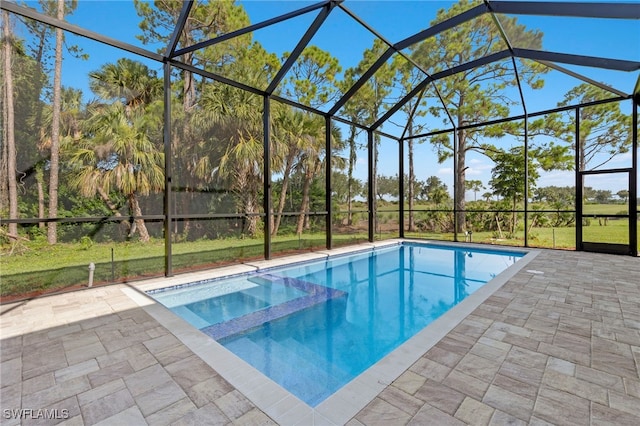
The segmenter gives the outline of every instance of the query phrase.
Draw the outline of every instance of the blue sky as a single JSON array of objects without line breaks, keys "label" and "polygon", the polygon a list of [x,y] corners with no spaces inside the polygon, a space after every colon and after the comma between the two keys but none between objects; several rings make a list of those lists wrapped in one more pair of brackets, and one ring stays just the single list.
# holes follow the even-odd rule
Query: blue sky
[{"label": "blue sky", "polygon": [[[640,26],[638,21],[609,20],[531,16],[522,16],[517,19],[528,27],[540,29],[544,34],[543,44],[545,49],[557,52],[640,61]],[[395,43],[429,26],[439,8],[448,8],[452,1],[391,1],[347,0],[344,5],[368,23],[390,42]],[[139,20],[132,1],[109,1],[79,0],[77,9],[68,21],[99,33],[154,51],[163,46],[144,46],[135,36],[141,33],[138,27]],[[341,10],[335,9],[311,43],[329,51],[339,59],[343,69],[356,65],[362,56],[362,51],[371,46],[373,35],[352,20]],[[122,56],[139,59],[98,43],[69,35],[66,43],[79,45],[90,56],[87,61],[66,57],[64,67],[64,84],[81,88],[89,96],[87,73]],[[315,12],[255,33],[254,38],[267,49],[279,55],[294,48],[298,40],[315,17]],[[563,93],[581,81],[554,71],[545,76],[545,88],[534,96],[525,95],[529,111],[555,107]],[[315,3],[315,1],[251,1],[241,1],[253,23]],[[626,92],[632,91],[639,73],[625,73],[565,66],[571,70],[600,81],[607,81],[615,87]],[[420,166],[417,178],[424,179],[431,175],[438,175],[451,187],[450,173],[452,164],[436,164],[431,147],[419,146]],[[491,164],[485,157],[471,155],[468,159],[468,179],[481,179],[486,184],[490,178]],[[539,185],[568,185],[566,172],[542,176]],[[397,173],[397,161],[383,161],[380,166],[380,173],[390,175]],[[394,158],[398,151],[396,147],[382,147],[381,158]],[[362,179],[366,177],[366,158],[361,158],[358,173]],[[143,60],[147,65],[161,73],[160,64]],[[387,125],[384,130],[394,134],[399,132]],[[512,115],[521,114],[516,109]]]}]

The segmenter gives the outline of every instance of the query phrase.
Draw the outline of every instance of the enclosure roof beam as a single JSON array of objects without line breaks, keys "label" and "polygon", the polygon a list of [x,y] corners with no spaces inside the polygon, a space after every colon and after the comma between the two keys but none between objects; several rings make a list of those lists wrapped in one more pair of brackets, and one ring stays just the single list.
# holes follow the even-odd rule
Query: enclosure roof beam
[{"label": "enclosure roof beam", "polygon": [[168,58],[172,58],[176,48],[179,41],[180,37],[190,13],[191,9],[193,5],[193,0],[189,0],[184,2],[173,33],[169,42],[165,55]]},{"label": "enclosure roof beam", "polygon": [[229,40],[234,38],[272,25],[281,22],[291,19],[321,8],[327,6],[330,2],[330,0],[326,0],[294,11],[259,23],[225,34],[219,36],[212,39],[197,43],[191,46],[175,51],[174,56],[179,56],[191,52],[222,42]]},{"label": "enclosure roof beam", "polygon": [[539,2],[501,1],[489,0],[492,9],[495,13],[508,14],[528,15],[551,16],[581,17],[590,18],[623,19],[640,19],[640,3],[600,3],[582,2],[578,3],[570,2]]},{"label": "enclosure roof beam", "polygon": [[622,97],[626,97],[630,95],[613,87],[594,80],[580,74],[567,69],[556,64],[551,62],[539,60],[537,62],[573,77],[600,88],[601,89],[615,94]]},{"label": "enclosure roof beam", "polygon": [[233,87],[244,90],[257,95],[263,96],[268,95],[263,91],[258,89],[241,83],[211,72],[198,68],[194,66],[183,63],[183,62],[171,59],[168,59],[168,61],[171,65],[184,70],[221,82]]},{"label": "enclosure roof beam", "polygon": [[405,39],[397,43],[394,47],[398,50],[402,50],[414,44],[436,35],[446,30],[451,29],[483,14],[489,11],[487,5],[483,3],[460,14],[439,23],[431,27]]},{"label": "enclosure roof beam", "polygon": [[83,37],[109,45],[147,58],[161,62],[163,61],[163,56],[159,54],[139,47],[80,27],[36,11],[36,10],[18,5],[8,1],[2,1],[0,4],[0,9],[6,10],[12,13],[50,25]]},{"label": "enclosure roof beam", "polygon": [[640,70],[640,62],[589,56],[568,54],[545,51],[541,51],[526,49],[514,48],[513,51],[514,56],[528,59],[553,62],[605,69],[629,72]]},{"label": "enclosure roof beam", "polygon": [[308,105],[304,105],[292,100],[276,95],[270,95],[270,99],[293,107],[299,109],[315,114],[323,116],[328,115],[328,114]]},{"label": "enclosure roof beam", "polygon": [[386,51],[336,103],[331,109],[330,113],[335,114],[373,75],[392,55],[395,52],[399,52],[404,49],[427,38],[437,35],[439,33],[452,28],[487,12],[488,10],[487,5],[481,4],[461,14],[446,20],[399,42]]},{"label": "enclosure roof beam", "polygon": [[[547,110],[539,111],[532,113],[502,118],[479,123],[472,123],[458,127],[458,129],[472,129],[485,126],[490,126],[512,121],[523,120],[545,115],[562,112],[570,111],[580,107],[587,107],[614,102],[618,102],[630,99],[629,95],[624,97],[620,97],[600,100],[590,102],[565,106]],[[455,128],[439,130],[410,136],[403,139],[413,139],[429,137],[440,134],[450,133],[455,131]]]}]

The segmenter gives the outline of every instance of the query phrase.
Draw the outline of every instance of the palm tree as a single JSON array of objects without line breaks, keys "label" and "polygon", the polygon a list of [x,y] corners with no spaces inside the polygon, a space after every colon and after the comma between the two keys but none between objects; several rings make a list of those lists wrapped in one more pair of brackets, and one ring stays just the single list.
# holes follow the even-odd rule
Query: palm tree
[{"label": "palm tree", "polygon": [[[82,103],[82,91],[77,89],[61,87],[59,112],[57,112],[58,122],[58,142],[60,155],[64,155],[65,150],[68,148],[72,149],[73,143],[81,138],[81,124],[86,112]],[[42,121],[40,131],[38,149],[44,152],[50,151],[53,144],[52,130],[55,110],[52,105],[47,105],[41,112]],[[45,160],[41,160],[36,165],[36,177],[38,196],[38,204],[39,218],[45,218],[44,176]],[[44,227],[44,223],[40,223],[40,227]]]},{"label": "palm tree", "polygon": [[280,159],[281,166],[280,169],[283,174],[282,185],[277,205],[272,235],[276,235],[280,225],[292,172],[297,164],[306,146],[310,145],[313,137],[309,132],[313,126],[313,122],[309,119],[308,115],[300,111],[287,107],[282,107],[276,117],[276,123],[274,134],[276,157]]},{"label": "palm tree", "polygon": [[75,185],[84,196],[93,196],[98,193],[112,211],[116,209],[109,196],[110,191],[117,190],[126,197],[131,213],[135,218],[129,234],[133,235],[137,230],[141,241],[148,242],[150,237],[143,219],[138,197],[163,190],[164,186],[164,153],[152,142],[151,135],[160,128],[162,116],[158,107],[162,103],[158,99],[162,86],[161,81],[155,77],[155,73],[139,62],[121,58],[116,64],[106,64],[98,71],[90,73],[92,80],[89,85],[94,92],[106,101],[114,101],[110,103],[95,103],[88,108],[90,115],[85,124],[85,136],[72,155],[71,164],[75,166]]},{"label": "palm tree", "polygon": [[125,58],[121,58],[114,64],[105,64],[100,70],[89,73],[91,90],[103,100],[120,100],[123,104],[127,114],[131,115],[158,99],[162,93],[163,87],[162,80],[157,78],[156,73],[140,62]]},{"label": "palm tree", "polygon": [[480,180],[465,180],[465,188],[466,190],[470,190],[474,192],[474,201],[478,200],[477,199],[477,193],[485,188]]},{"label": "palm tree", "polygon": [[262,99],[254,94],[225,85],[212,84],[203,87],[198,109],[192,118],[192,127],[206,130],[202,144],[209,149],[209,153],[197,159],[191,167],[196,176],[207,181],[215,181],[234,195],[236,212],[247,216],[242,231],[254,237],[258,229],[259,196],[262,189],[264,160],[262,120]]}]

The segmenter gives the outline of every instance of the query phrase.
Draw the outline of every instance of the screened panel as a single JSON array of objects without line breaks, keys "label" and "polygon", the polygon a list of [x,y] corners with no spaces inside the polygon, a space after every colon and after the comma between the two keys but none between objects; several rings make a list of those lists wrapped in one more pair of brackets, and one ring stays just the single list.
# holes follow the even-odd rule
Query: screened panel
[{"label": "screened panel", "polygon": [[[355,117],[359,123],[367,126],[373,125],[388,109],[393,104],[399,99],[399,94],[402,90],[396,90],[393,85],[394,73],[394,66],[395,62],[393,56],[383,63],[373,74],[345,104],[338,112],[337,116],[353,120]],[[379,41],[373,48],[374,54],[381,55],[388,48]],[[366,52],[365,57],[361,63],[362,65],[371,66],[374,62],[371,52]]]},{"label": "screened panel", "polygon": [[[343,3],[344,7],[356,14],[378,31],[386,39],[394,43],[401,41],[431,26],[436,18],[439,12],[450,8],[458,2],[445,0],[427,1],[411,1],[403,0],[390,2],[389,1],[356,1]],[[462,5],[457,5],[461,13],[483,2],[474,0]],[[401,24],[388,25],[389,22]]]},{"label": "screened panel", "polygon": [[[139,8],[131,1],[93,0],[89,1],[65,2],[65,11],[62,19],[67,22],[125,43],[144,48],[150,51],[164,50],[175,26],[182,5],[177,1],[174,7],[160,11],[154,26],[154,36],[142,30],[138,25],[149,25],[149,17],[152,11],[159,11],[150,2],[140,2]],[[28,1],[12,2],[35,10],[46,15],[57,18],[57,2]],[[124,17],[130,21],[131,25],[122,25]],[[50,32],[47,36],[52,41],[54,37]],[[45,28],[39,25],[39,31]]]},{"label": "screened panel", "polygon": [[626,195],[628,186],[628,173],[611,173],[592,175],[583,175],[583,194],[582,207],[584,216],[595,215],[603,215],[612,214],[625,215],[629,214],[629,201]]},{"label": "screened panel", "polygon": [[344,146],[334,146],[333,154],[339,161],[333,171],[332,189],[333,211],[333,241],[336,246],[355,242],[368,240],[368,234],[369,230],[368,217],[369,208],[367,198],[369,181],[368,174],[368,162],[367,133],[356,127],[337,124],[343,134]]},{"label": "screened panel", "polygon": [[[325,244],[326,210],[326,143],[325,139],[326,135],[325,121],[323,117],[284,104],[272,103],[272,153],[271,157],[273,221],[271,234],[279,244],[271,244],[274,252],[291,252],[298,244],[302,250],[320,245]],[[338,143],[340,142],[340,134],[333,134]],[[297,245],[289,244],[293,240],[297,241]]]},{"label": "screened panel", "polygon": [[[162,213],[162,204],[157,201],[164,188],[162,142],[162,92],[161,65],[123,52],[117,49],[63,32],[66,47],[62,53],[58,137],[54,144],[54,108],[53,77],[50,72],[54,66],[55,45],[50,43],[40,45],[36,37],[22,21],[13,19],[16,37],[23,37],[26,45],[25,55],[13,55],[11,72],[14,91],[13,120],[16,154],[16,173],[19,183],[20,217],[49,218],[51,180],[54,175],[57,181],[57,217],[142,216]],[[74,46],[94,59],[90,62],[74,53]],[[58,152],[57,173],[52,164],[52,154]],[[40,26],[40,30],[53,33],[52,27]]]},{"label": "screened panel", "polygon": [[[378,129],[392,135],[399,137],[424,133],[428,124],[425,118],[426,113],[424,109],[429,101],[436,101],[429,98],[429,94],[423,86],[413,97],[408,97],[423,85],[426,74],[401,54],[393,54],[390,71],[392,74],[389,86],[384,89],[385,99],[381,106],[381,110],[375,120],[379,121],[388,116]],[[399,105],[401,107],[393,114],[389,111]]]},{"label": "screened panel", "polygon": [[[548,63],[543,63],[517,57],[516,62],[520,78],[525,81],[530,81],[532,84],[521,84],[526,107],[529,113],[554,109],[563,106],[573,105],[580,102],[574,98],[574,92],[585,90],[599,90],[596,86],[581,79],[567,69],[564,65],[559,69],[554,68]],[[611,98],[617,96],[613,93],[604,91],[602,93]]]},{"label": "screened panel", "polygon": [[382,239],[397,238],[399,235],[399,160],[399,142],[393,139],[375,134],[375,138],[377,145],[376,178],[376,239],[384,240]]},{"label": "screened panel", "polygon": [[[632,155],[630,151],[632,144],[632,138],[631,125],[632,121],[630,104],[626,102],[612,102],[579,108],[580,127],[579,156],[580,170],[584,171],[628,168],[632,167]],[[600,97],[601,91],[591,91],[581,94],[583,100]]]},{"label": "screened panel", "polygon": [[305,215],[302,220],[300,215],[287,215],[282,217],[280,224],[281,228],[286,229],[295,230],[301,220],[303,221],[303,232],[296,234],[293,232],[283,232],[272,238],[271,243],[272,256],[284,256],[309,251],[326,249],[326,214],[319,213],[317,214],[310,213]]},{"label": "screened panel", "polygon": [[[459,152],[465,152],[465,156],[458,156],[458,170],[464,170],[464,187],[458,188],[460,198],[464,195],[464,202],[459,200],[457,204],[462,211],[458,213],[458,221],[462,231],[458,238],[472,239],[476,242],[488,242],[507,245],[524,245],[524,201],[526,181],[525,176],[524,122],[520,120],[488,126],[483,126],[458,133],[459,139],[458,146]],[[531,194],[538,176],[537,165],[530,161],[528,165],[528,189]],[[483,199],[478,199],[478,193],[483,194]],[[488,193],[485,198],[485,189]]]},{"label": "screened panel", "polygon": [[[566,73],[571,73],[579,76],[588,84],[600,87],[606,94],[608,98],[614,98],[620,96],[626,96],[633,93],[638,77],[638,72],[633,72],[605,69],[598,69],[591,67],[580,66],[572,64],[556,64],[564,69]],[[565,92],[569,91],[570,87],[564,89]]]},{"label": "screened panel", "polygon": [[182,93],[177,94],[172,110],[173,121],[172,148],[173,154],[172,165],[173,183],[172,190],[175,202],[175,215],[206,214],[257,213],[262,202],[261,196],[263,173],[263,120],[262,116],[263,102],[261,97],[227,85],[196,77],[194,81],[198,96],[191,108],[185,105]]},{"label": "screened panel", "polygon": [[[245,34],[221,41],[194,52],[194,58],[199,66],[206,70],[221,76],[246,85],[263,90],[267,89],[290,53],[295,47],[317,15],[319,11],[312,11],[275,24],[267,26]],[[253,14],[257,14],[258,10],[268,10],[272,2],[248,2],[243,5],[249,8],[245,13],[252,12],[240,26],[229,28],[229,32],[262,22],[253,18]],[[287,33],[287,38],[281,35]],[[242,4],[236,7],[242,8]]]},{"label": "screened panel", "polygon": [[[452,241],[454,228],[453,205],[453,157],[445,154],[451,146],[452,140],[452,134],[444,134],[436,136],[414,139],[412,143],[405,139],[404,155],[405,183],[405,214],[404,221],[406,237],[416,237]],[[412,198],[410,192],[411,157],[413,157],[414,181]]]},{"label": "screened panel", "polygon": [[[511,59],[506,59],[483,66],[478,67],[466,72],[462,72],[436,80],[433,84],[442,98],[457,127],[486,122],[523,114],[522,101],[518,89],[516,76]],[[446,111],[440,110],[437,115],[447,116]],[[436,104],[435,108],[441,109]]]},{"label": "screened panel", "polygon": [[[640,24],[637,20],[590,18],[540,15],[532,16],[520,16],[501,14],[495,14],[514,48],[530,49],[542,51],[559,52],[575,55],[622,59],[636,61],[640,61],[640,39],[629,35],[640,33]],[[538,38],[523,37],[521,27],[511,23],[516,20],[527,28],[534,29],[538,34]],[[602,37],[603,33],[607,33],[607,37]]]},{"label": "screened panel", "polygon": [[[59,232],[63,237],[57,244],[44,251],[25,250],[24,252],[14,251],[14,255],[19,256],[20,262],[3,263],[1,293],[2,297],[18,296],[35,296],[46,292],[68,290],[77,290],[90,285],[89,265],[94,264],[93,281],[94,286],[112,283],[125,282],[145,278],[162,276],[164,272],[164,245],[158,240],[162,235],[162,221],[145,221],[147,229],[154,240],[146,243],[131,235],[131,221],[117,222],[87,223],[71,222],[58,224]],[[38,237],[34,230],[21,229],[21,232],[29,232],[32,238]],[[44,263],[40,260],[44,255],[49,261]],[[55,266],[50,262],[55,257]]]},{"label": "screened panel", "polygon": [[264,258],[264,244],[262,238],[248,236],[246,231],[253,222],[258,231],[264,229],[264,222],[262,217],[258,216],[236,216],[196,219],[192,218],[188,219],[175,218],[172,227],[179,230],[189,229],[189,235],[200,234],[201,238],[195,241],[186,241],[182,238],[182,234],[174,232],[172,246],[172,267],[175,272],[188,272],[233,264],[237,264],[238,260],[260,259]]},{"label": "screened panel", "polygon": [[553,113],[529,119],[528,126],[528,146],[529,162],[534,165],[538,176],[529,195],[528,231],[528,244],[535,247],[575,249],[575,229],[576,225],[575,204],[575,125],[570,113]]},{"label": "screened panel", "polygon": [[[409,56],[426,72],[434,76],[440,73],[489,56],[493,54],[507,50],[508,46],[499,31],[490,15],[484,14],[451,28],[446,29],[433,36],[412,45],[403,51]],[[453,17],[449,13],[448,18]],[[452,46],[457,47],[452,50]]]},{"label": "screened panel", "polygon": [[[341,8],[334,8],[297,59],[278,88],[281,96],[305,105],[327,112],[350,87],[358,79],[356,75],[361,73],[377,59],[388,47],[382,43],[369,31],[351,18]],[[356,52],[367,52],[361,60]]]}]

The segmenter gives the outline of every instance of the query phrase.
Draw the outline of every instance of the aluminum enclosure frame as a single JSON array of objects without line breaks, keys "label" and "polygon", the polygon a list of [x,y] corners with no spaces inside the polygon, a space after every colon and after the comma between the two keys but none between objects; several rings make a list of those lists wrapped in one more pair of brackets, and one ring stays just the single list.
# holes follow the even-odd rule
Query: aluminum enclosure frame
[{"label": "aluminum enclosure frame", "polygon": [[[531,2],[487,0],[461,14],[393,44],[383,39],[389,47],[326,112],[282,97],[275,94],[284,77],[334,8],[339,7],[360,24],[380,38],[379,34],[345,6],[344,0],[323,1],[209,40],[178,48],[180,36],[193,5],[193,0],[184,2],[173,33],[163,55],[97,33],[7,1],[0,3],[1,9],[143,57],[163,64],[164,94],[165,109],[164,114],[165,187],[163,215],[148,215],[143,218],[163,221],[165,236],[165,275],[172,276],[171,222],[186,217],[172,214],[173,195],[172,190],[170,80],[172,66],[263,97],[264,161],[264,184],[265,198],[263,202],[265,225],[264,258],[271,258],[271,242],[269,228],[271,209],[271,170],[269,156],[271,127],[270,114],[270,101],[281,102],[324,117],[326,132],[325,147],[328,159],[326,169],[326,247],[332,248],[331,205],[331,125],[334,120],[367,131],[369,188],[368,195],[369,240],[374,241],[375,207],[375,135],[384,136],[399,143],[400,226],[399,235],[404,237],[404,163],[406,131],[399,137],[380,131],[380,127],[413,98],[420,95],[428,85],[448,76],[500,60],[511,58],[522,102],[523,114],[493,121],[462,127],[469,128],[521,119],[525,121],[525,153],[528,147],[527,122],[529,118],[553,112],[576,110],[576,126],[579,126],[578,108],[604,102],[612,102],[632,99],[633,106],[632,151],[634,155],[629,173],[637,178],[629,186],[629,208],[632,254],[637,256],[637,221],[630,219],[637,214],[638,138],[638,106],[640,102],[640,74],[632,93],[625,92],[564,68],[558,64],[566,64],[634,72],[640,71],[640,62],[599,57],[581,56],[558,52],[538,51],[513,47],[501,29],[507,49],[431,75],[413,63],[424,75],[423,79],[405,96],[369,126],[350,121],[338,115],[340,110],[394,54],[402,54],[403,49],[483,15],[490,14],[496,22],[495,14],[536,15],[615,19],[640,19],[640,4],[618,3],[597,3]],[[319,13],[266,89],[256,88],[184,63],[179,56],[312,12]],[[514,58],[522,58],[535,61],[608,91],[616,96],[612,99],[542,111],[530,112],[527,108]],[[90,221],[97,219],[81,218],[17,219],[7,220],[2,218],[5,223],[26,223]],[[455,139],[459,129],[454,127],[436,132],[409,136],[413,138],[426,137],[441,133],[451,133]],[[108,222],[123,219],[110,217],[99,219]],[[444,112],[449,113],[447,106],[439,96]],[[223,216],[229,217],[233,215],[199,215],[203,217]],[[576,199],[581,195],[576,181]],[[580,230],[576,229],[576,238],[581,240]],[[454,207],[454,219],[458,210]],[[454,192],[461,190],[454,187]]]}]

